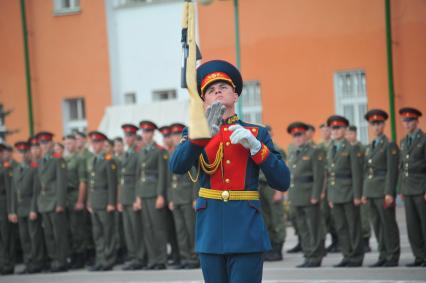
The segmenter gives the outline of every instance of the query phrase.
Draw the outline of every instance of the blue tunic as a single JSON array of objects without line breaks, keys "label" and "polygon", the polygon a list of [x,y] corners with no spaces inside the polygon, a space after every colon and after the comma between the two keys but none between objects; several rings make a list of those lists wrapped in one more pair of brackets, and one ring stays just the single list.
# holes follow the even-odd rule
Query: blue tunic
[{"label": "blue tunic", "polygon": [[[215,173],[209,175],[200,169],[200,184],[203,188],[219,190],[241,190],[256,191],[258,187],[259,168],[265,174],[268,184],[273,188],[284,192],[288,189],[290,181],[290,173],[288,168],[278,152],[274,148],[272,140],[266,128],[237,120],[232,122],[238,123],[251,131],[262,144],[261,150],[252,157],[249,151],[239,144],[231,144],[229,138],[232,133],[228,128],[229,124],[222,125],[218,134],[208,140],[188,140],[188,130],[184,129],[182,141],[177,147],[172,156],[169,165],[172,172],[178,174],[185,174],[193,167],[198,167],[199,158],[201,153],[207,162],[211,163],[215,160],[217,151],[220,147],[223,148],[222,164]],[[221,254],[252,253],[262,252],[272,249],[260,209],[260,201],[256,200],[228,201],[209,199],[198,197],[196,204],[196,252],[201,253]]]}]

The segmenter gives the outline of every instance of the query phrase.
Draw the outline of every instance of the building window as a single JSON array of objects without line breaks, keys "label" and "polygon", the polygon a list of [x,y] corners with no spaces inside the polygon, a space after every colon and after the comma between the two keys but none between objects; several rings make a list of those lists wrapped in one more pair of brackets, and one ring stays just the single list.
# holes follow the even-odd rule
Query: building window
[{"label": "building window", "polygon": [[53,0],[54,8],[54,14],[57,15],[63,15],[79,13],[80,11],[80,0]]},{"label": "building window", "polygon": [[86,113],[85,108],[85,102],[84,98],[75,98],[69,99],[64,100],[63,105],[64,134],[72,133],[76,131],[86,131],[87,127]]},{"label": "building window", "polygon": [[134,92],[128,92],[130,93],[125,93],[124,98],[125,101],[124,101],[126,105],[135,104],[136,104],[137,100],[136,102],[136,93]]},{"label": "building window", "polygon": [[260,85],[259,81],[245,81],[243,89],[240,99],[242,99],[242,120],[246,122],[260,124],[262,123],[262,107],[261,96]]},{"label": "building window", "polygon": [[[172,0],[114,0],[114,7],[118,8],[131,6],[156,3],[166,2]],[[173,0],[175,1],[177,0]]]},{"label": "building window", "polygon": [[366,81],[365,72],[361,70],[357,70],[353,71],[337,72],[334,75],[334,81],[335,99],[336,113],[345,116],[350,122],[350,123],[358,128],[358,138],[362,143],[367,144],[368,142],[368,123],[365,121],[364,116],[367,111],[367,104]]},{"label": "building window", "polygon": [[177,95],[176,90],[174,89],[170,90],[165,90],[153,91],[152,100],[155,101],[162,101],[167,100],[176,99]]}]

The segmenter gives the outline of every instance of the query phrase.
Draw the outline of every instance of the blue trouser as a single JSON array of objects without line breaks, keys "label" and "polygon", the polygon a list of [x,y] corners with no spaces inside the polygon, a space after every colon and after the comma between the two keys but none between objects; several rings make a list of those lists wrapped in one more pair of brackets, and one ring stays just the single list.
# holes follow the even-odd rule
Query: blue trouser
[{"label": "blue trouser", "polygon": [[206,283],[259,283],[262,281],[263,261],[263,253],[232,254],[214,254],[200,253],[199,256],[204,279]]}]

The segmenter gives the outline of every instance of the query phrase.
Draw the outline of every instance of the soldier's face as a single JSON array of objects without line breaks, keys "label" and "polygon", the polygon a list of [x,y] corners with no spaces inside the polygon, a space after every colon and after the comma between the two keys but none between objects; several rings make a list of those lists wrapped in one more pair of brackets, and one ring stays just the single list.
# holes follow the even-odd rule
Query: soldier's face
[{"label": "soldier's face", "polygon": [[377,123],[370,123],[370,126],[373,131],[374,135],[377,136],[381,135],[384,131],[385,126],[384,122],[379,123],[375,122]]},{"label": "soldier's face", "polygon": [[214,83],[207,88],[204,93],[204,103],[206,107],[210,106],[215,102],[219,102],[223,104],[227,108],[233,107],[238,100],[238,95],[235,91],[233,87],[228,83],[219,81],[219,82]]},{"label": "soldier's face", "polygon": [[173,141],[171,135],[169,136],[163,137],[163,141],[164,145],[168,146],[169,147],[173,145]]},{"label": "soldier's face", "polygon": [[116,141],[114,143],[114,152],[119,155],[119,154],[123,153],[124,149],[124,144],[122,142]]},{"label": "soldier's face", "polygon": [[136,139],[136,135],[125,135],[125,139],[126,145],[130,147],[131,146],[135,143]]},{"label": "soldier's face", "polygon": [[64,150],[63,150],[62,146],[58,145],[60,144],[55,144],[54,147],[54,152],[58,153],[58,154],[62,155]]},{"label": "soldier's face", "polygon": [[306,133],[300,133],[296,134],[293,134],[293,142],[296,146],[300,146],[304,144],[306,142],[307,138],[307,137]]},{"label": "soldier's face", "polygon": [[346,139],[351,143],[355,142],[357,138],[357,133],[354,131],[346,131],[345,136]]},{"label": "soldier's face", "polygon": [[173,143],[176,147],[180,142],[181,138],[181,134],[174,134],[171,136],[172,138]]},{"label": "soldier's face", "polygon": [[142,133],[142,139],[148,144],[152,142],[154,134],[154,131],[150,131],[144,130]]},{"label": "soldier's face", "polygon": [[99,154],[102,150],[104,146],[104,142],[102,141],[93,140],[91,143],[93,151],[95,152],[93,153]]},{"label": "soldier's face", "polygon": [[416,119],[412,120],[406,121],[404,119],[402,122],[403,126],[405,130],[409,133],[414,132],[418,126],[418,120]]},{"label": "soldier's face", "polygon": [[65,148],[67,151],[68,152],[73,153],[75,151],[76,147],[76,140],[72,139],[65,139],[64,144]]},{"label": "soldier's face", "polygon": [[344,138],[345,137],[346,129],[345,127],[332,127],[331,132],[331,136],[333,140],[340,140]]},{"label": "soldier's face", "polygon": [[39,146],[32,146],[31,149],[31,157],[34,159],[39,159],[41,154],[41,150]]},{"label": "soldier's face", "polygon": [[47,141],[44,141],[40,142],[40,148],[43,155],[44,155],[48,152],[50,151],[53,146],[53,143],[51,141],[45,142]]},{"label": "soldier's face", "polygon": [[85,146],[86,142],[86,138],[82,137],[83,136],[76,135],[76,144],[77,148],[83,148]]},{"label": "soldier's face", "polygon": [[320,131],[321,131],[321,136],[323,140],[327,140],[330,139],[331,135],[331,131],[329,127],[325,126],[323,127],[322,127]]}]

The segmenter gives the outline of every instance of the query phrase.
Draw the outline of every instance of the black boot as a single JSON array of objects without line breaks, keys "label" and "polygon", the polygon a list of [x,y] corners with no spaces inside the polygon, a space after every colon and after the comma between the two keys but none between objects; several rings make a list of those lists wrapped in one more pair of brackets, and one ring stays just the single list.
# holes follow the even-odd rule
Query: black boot
[{"label": "black boot", "polygon": [[295,246],[292,248],[288,250],[287,249],[287,253],[298,253],[302,251],[302,249],[300,241],[299,241],[296,246]]},{"label": "black boot", "polygon": [[365,238],[363,239],[364,249],[364,253],[368,253],[371,252],[371,248],[369,242],[369,238]]}]

